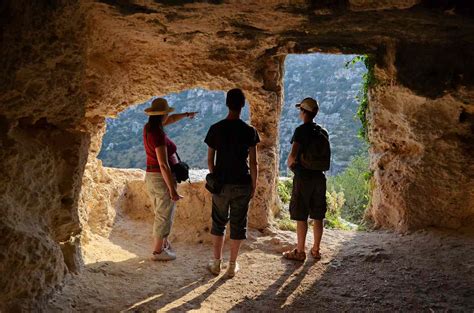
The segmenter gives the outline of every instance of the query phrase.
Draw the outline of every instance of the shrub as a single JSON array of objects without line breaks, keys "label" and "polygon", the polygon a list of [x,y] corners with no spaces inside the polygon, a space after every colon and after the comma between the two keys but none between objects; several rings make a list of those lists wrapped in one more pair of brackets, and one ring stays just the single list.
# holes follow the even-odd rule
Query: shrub
[{"label": "shrub", "polygon": [[343,220],[341,217],[341,210],[345,202],[344,195],[342,192],[329,191],[326,193],[327,205],[327,210],[325,222],[325,227],[330,228],[347,230],[351,229]]},{"label": "shrub", "polygon": [[278,183],[277,188],[278,194],[282,202],[286,204],[287,202],[288,204],[291,198],[292,187],[292,183],[293,185],[292,179],[287,179],[283,180],[279,180]]},{"label": "shrub", "polygon": [[281,213],[279,218],[277,220],[277,224],[279,229],[283,230],[296,231],[296,222],[290,219],[290,217],[289,212],[285,210]]},{"label": "shrub", "polygon": [[341,173],[328,179],[328,191],[331,193],[343,193],[345,201],[341,209],[341,217],[353,223],[358,224],[362,224],[365,211],[369,202],[369,183],[371,175],[368,169],[368,156],[366,152],[357,155],[352,159],[348,167]]}]

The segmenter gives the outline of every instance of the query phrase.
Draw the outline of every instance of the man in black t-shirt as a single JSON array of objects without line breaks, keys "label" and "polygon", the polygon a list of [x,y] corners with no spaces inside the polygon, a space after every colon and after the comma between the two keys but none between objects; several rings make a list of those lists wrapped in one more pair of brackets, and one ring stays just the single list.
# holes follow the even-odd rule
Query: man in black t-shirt
[{"label": "man in black t-shirt", "polygon": [[[293,181],[293,186],[290,204],[290,218],[297,221],[297,247],[292,250],[284,252],[283,256],[288,259],[302,261],[306,260],[305,245],[306,237],[308,226],[308,217],[314,220],[313,228],[314,236],[314,242],[311,250],[311,254],[316,261],[321,258],[320,251],[320,244],[323,232],[323,221],[326,211],[326,178],[324,172],[321,170],[310,169],[303,165],[302,158],[302,153],[309,151],[309,145],[316,145],[311,147],[313,151],[322,151],[326,148],[326,154],[322,154],[328,168],[329,166],[330,151],[329,144],[329,136],[327,131],[313,122],[319,110],[319,106],[316,100],[310,98],[306,98],[301,102],[295,106],[300,109],[300,118],[304,123],[296,128],[293,136],[291,140],[292,146],[287,162],[288,166],[295,174]],[[314,140],[314,135],[321,136],[316,138],[323,138],[319,142]]]},{"label": "man in black t-shirt", "polygon": [[227,275],[232,278],[240,268],[236,261],[242,240],[246,239],[247,217],[249,202],[255,192],[257,180],[257,144],[260,140],[257,131],[240,119],[240,113],[245,104],[245,97],[241,89],[232,89],[227,93],[226,104],[229,110],[226,118],[211,126],[204,141],[208,146],[208,165],[209,169],[223,186],[222,190],[217,194],[212,194],[212,232],[214,244],[214,260],[209,263],[208,268],[213,274],[217,275],[221,272],[222,254],[226,225],[230,220],[231,255]]}]

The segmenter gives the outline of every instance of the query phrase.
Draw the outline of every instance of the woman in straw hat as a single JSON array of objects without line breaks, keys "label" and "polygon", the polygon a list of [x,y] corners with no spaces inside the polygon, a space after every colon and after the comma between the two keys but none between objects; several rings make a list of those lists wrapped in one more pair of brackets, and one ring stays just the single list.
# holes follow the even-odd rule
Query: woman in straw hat
[{"label": "woman in straw hat", "polygon": [[147,166],[145,179],[148,192],[152,200],[154,209],[155,216],[153,229],[154,245],[152,260],[161,261],[174,260],[176,256],[167,239],[170,233],[177,201],[182,198],[177,192],[177,183],[171,171],[171,165],[178,163],[176,153],[177,147],[168,137],[165,132],[163,127],[176,122],[186,117],[193,119],[197,112],[190,112],[167,115],[175,110],[169,106],[167,100],[163,98],[157,98],[152,103],[151,107],[145,109],[145,113],[149,116],[148,122],[144,127],[143,136],[147,159],[146,160]]}]

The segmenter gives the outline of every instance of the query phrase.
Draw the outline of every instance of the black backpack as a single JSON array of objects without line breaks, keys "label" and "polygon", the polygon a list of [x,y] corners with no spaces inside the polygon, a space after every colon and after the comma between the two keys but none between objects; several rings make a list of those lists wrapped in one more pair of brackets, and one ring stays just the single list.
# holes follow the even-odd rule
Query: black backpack
[{"label": "black backpack", "polygon": [[312,170],[327,171],[330,167],[330,163],[331,153],[329,139],[327,134],[320,126],[315,124],[313,128],[311,129],[311,133],[307,139],[306,144],[301,146],[300,163],[304,168]]}]

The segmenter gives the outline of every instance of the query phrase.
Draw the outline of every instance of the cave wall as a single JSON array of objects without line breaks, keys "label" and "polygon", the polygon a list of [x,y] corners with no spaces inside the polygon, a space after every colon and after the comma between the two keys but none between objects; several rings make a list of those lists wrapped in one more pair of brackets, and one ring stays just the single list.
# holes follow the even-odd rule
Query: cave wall
[{"label": "cave wall", "polygon": [[18,304],[41,296],[62,281],[63,277],[70,270],[75,272],[79,256],[74,237],[80,233],[79,220],[77,212],[77,202],[86,154],[77,151],[87,152],[88,136],[82,133],[67,131],[40,121],[32,125],[19,125],[11,128],[2,139],[1,166],[2,180],[1,189],[1,215],[0,232],[2,236],[2,248],[0,254],[2,275],[0,281],[2,292],[0,299],[2,303],[11,298]]},{"label": "cave wall", "polygon": [[281,76],[284,56],[289,53],[329,52],[336,53],[370,53],[376,57],[378,83],[371,91],[369,138],[372,144],[373,199],[369,214],[377,226],[405,231],[430,226],[454,228],[473,224],[473,61],[474,25],[471,6],[460,1],[441,1],[438,5],[423,1],[303,1],[249,1],[243,9],[240,2],[229,1],[219,4],[196,1],[175,6],[154,1],[88,1],[56,0],[41,2],[5,0],[0,5],[1,40],[0,61],[0,140],[1,144],[0,231],[2,237],[0,253],[0,309],[16,309],[36,307],[59,284],[67,273],[76,271],[79,265],[79,233],[90,228],[101,229],[101,224],[88,223],[93,211],[114,214],[93,199],[94,188],[100,188],[100,182],[107,179],[107,172],[101,172],[95,156],[100,145],[104,117],[113,116],[129,106],[156,96],[195,87],[222,90],[239,87],[245,91],[251,107],[251,121],[260,133],[262,141],[259,147],[260,178],[256,198],[250,212],[250,224],[259,229],[269,224],[272,211],[276,209],[276,187],[278,156],[278,121],[282,103]]},{"label": "cave wall", "polygon": [[434,99],[422,97],[403,87],[394,86],[377,89],[372,93],[371,118],[371,160],[374,171],[374,189],[369,214],[377,226],[389,227],[402,231],[412,230],[432,226],[456,229],[473,224],[474,210],[473,147],[474,137],[472,133],[473,123],[460,121],[464,112],[473,112],[472,89],[470,93],[470,105],[466,105],[463,101],[450,94]]},{"label": "cave wall", "polygon": [[403,232],[431,226],[455,229],[472,226],[474,221],[474,121],[474,93],[473,80],[474,66],[471,61],[474,56],[472,46],[460,47],[458,42],[448,46],[428,44],[423,47],[417,46],[408,48],[404,45],[397,46],[391,45],[385,52],[374,70],[377,82],[376,86],[371,89],[369,111],[369,136],[371,144],[371,167],[373,171],[373,189],[371,203],[367,214],[377,227],[389,227]]},{"label": "cave wall", "polygon": [[82,178],[82,186],[78,206],[83,244],[88,241],[91,233],[93,233],[107,237],[109,234],[116,215],[115,203],[120,194],[124,184],[123,180],[117,179],[114,180],[106,171],[102,165],[102,161],[96,158],[100,151],[102,140],[106,127],[104,118],[97,118],[95,123],[88,125],[88,129],[93,129],[94,133],[91,134],[91,141],[88,151],[88,158]]},{"label": "cave wall", "polygon": [[[470,55],[465,51],[473,50],[472,21],[460,17],[465,7],[451,7],[445,3],[428,8],[422,1],[342,1],[338,4],[321,3],[309,5],[302,1],[289,6],[273,3],[262,4],[250,2],[244,15],[238,12],[234,3],[215,5],[197,2],[184,5],[178,12],[175,7],[148,2],[138,3],[98,1],[90,3],[87,23],[91,31],[88,49],[87,86],[89,97],[86,116],[113,116],[130,105],[149,98],[194,87],[225,90],[238,86],[245,91],[251,107],[251,121],[261,135],[262,142],[259,146],[259,187],[251,208],[249,221],[252,227],[263,228],[271,221],[271,213],[278,209],[275,188],[279,115],[283,101],[281,75],[285,54],[292,53],[327,52],[336,53],[369,53],[379,60],[381,86],[391,85],[407,89],[414,95],[431,100],[453,93],[460,85],[472,86]],[[392,185],[389,177],[386,181],[374,179],[374,195],[369,216],[376,220],[376,226],[406,230],[436,224],[440,219],[425,219],[424,223],[412,222],[412,215],[397,219],[375,218],[393,211],[406,212],[406,205],[420,195],[415,192],[412,197]],[[385,151],[390,138],[377,136],[374,131],[369,139],[374,146],[373,151]],[[385,117],[376,108],[371,113],[372,125],[388,135],[383,124]],[[373,90],[373,98],[397,94],[398,90],[380,89]],[[426,139],[420,137],[410,140],[424,147]],[[391,203],[385,194],[392,194],[401,201]],[[428,211],[426,207],[415,209],[420,212],[420,220]],[[401,164],[410,160],[393,157]],[[378,191],[385,195],[377,201]],[[466,214],[471,216],[470,209],[463,209]],[[394,173],[400,171],[400,167],[393,167]],[[378,166],[373,165],[376,178]],[[443,197],[451,197],[447,190]],[[415,116],[411,124],[418,123]],[[275,10],[268,14],[270,6]],[[273,20],[281,21],[277,26]],[[401,15],[399,9],[406,9]]]},{"label": "cave wall", "polygon": [[[154,96],[159,96],[195,87],[200,87],[212,90],[226,90],[237,87],[243,88],[250,106],[251,122],[258,131],[262,142],[259,146],[259,187],[251,204],[249,223],[251,227],[262,229],[269,225],[271,213],[278,209],[275,183],[277,178],[278,148],[275,144],[278,140],[278,125],[280,110],[282,104],[281,71],[284,58],[275,54],[271,47],[275,46],[275,38],[267,38],[255,30],[250,29],[250,34],[230,32],[224,26],[222,30],[213,29],[216,16],[224,11],[217,6],[213,6],[217,12],[210,16],[210,20],[195,26],[197,30],[192,31],[175,17],[176,13],[174,8],[162,7],[149,15],[128,13],[134,8],[119,6],[115,7],[99,3],[94,3],[89,6],[90,14],[86,22],[91,31],[87,55],[88,62],[86,83],[89,99],[86,111],[86,118],[94,118],[98,116],[113,116],[131,105],[145,101]],[[183,10],[180,17],[195,20],[200,18],[190,10]],[[95,169],[93,164],[97,161],[90,157],[88,167]],[[119,14],[124,18],[115,18],[114,14]],[[91,174],[95,176],[97,171],[92,170]],[[190,26],[197,22],[189,21]]]},{"label": "cave wall", "polygon": [[1,23],[0,78],[0,234],[0,310],[11,311],[34,307],[55,288],[69,271],[76,271],[80,261],[77,237],[81,232],[77,207],[82,176],[87,157],[89,135],[75,127],[84,114],[85,95],[82,86],[85,61],[81,11],[75,1],[55,1],[41,2],[21,1],[2,1],[0,8]]}]

